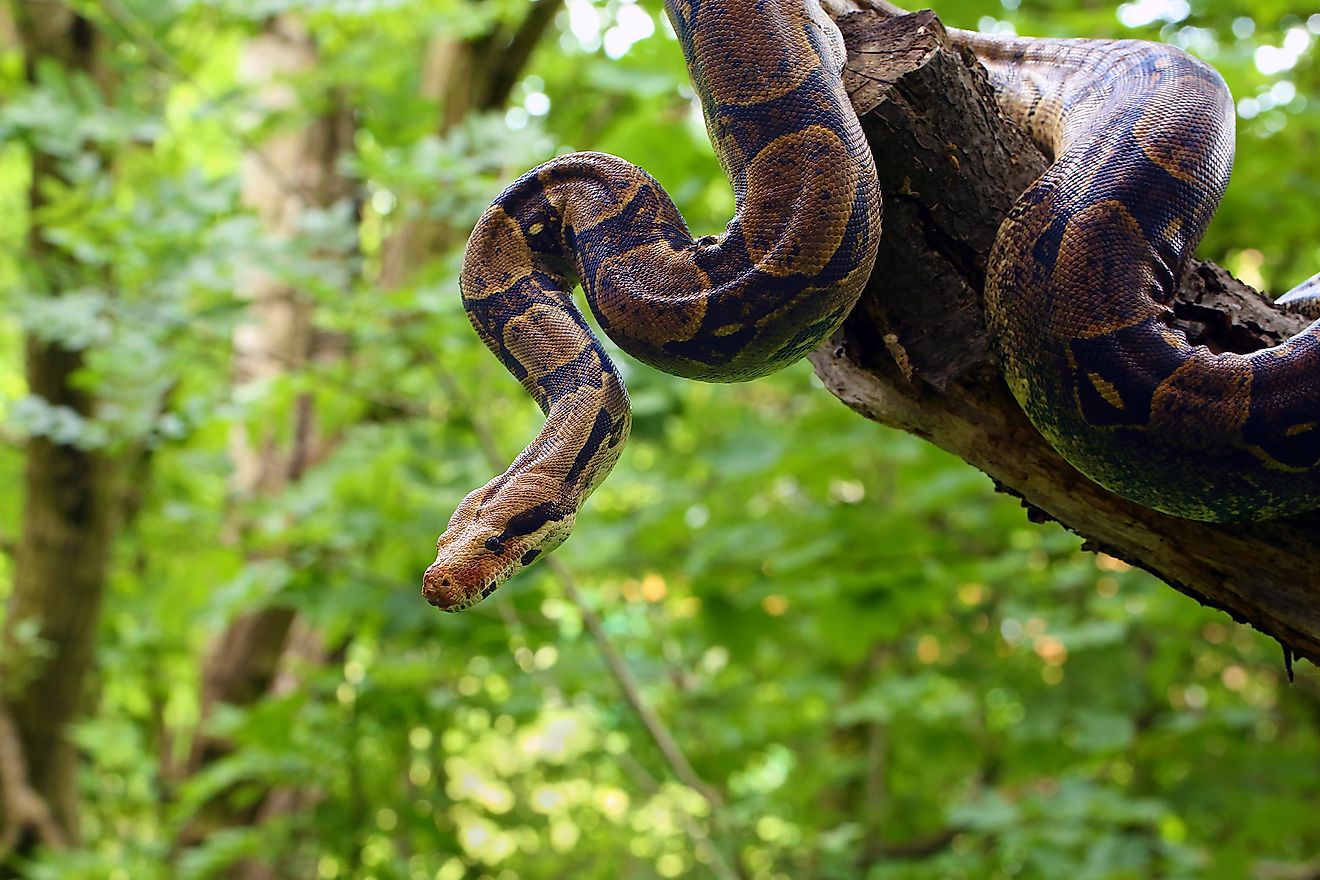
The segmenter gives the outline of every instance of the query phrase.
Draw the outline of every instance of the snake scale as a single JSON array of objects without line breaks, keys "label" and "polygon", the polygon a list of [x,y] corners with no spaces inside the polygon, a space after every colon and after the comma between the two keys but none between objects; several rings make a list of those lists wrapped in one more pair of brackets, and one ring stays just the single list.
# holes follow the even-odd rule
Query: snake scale
[{"label": "snake scale", "polygon": [[[423,580],[423,596],[446,611],[467,608],[567,538],[581,504],[616,462],[630,425],[627,395],[616,369],[570,297],[577,282],[604,331],[628,354],[669,373],[711,381],[739,381],[765,375],[806,355],[843,322],[871,275],[880,227],[880,198],[873,160],[840,80],[845,56],[841,34],[815,0],[665,0],[717,154],[733,186],[737,211],[722,235],[694,239],[664,190],[641,169],[605,153],[575,153],[555,159],[518,178],[485,211],[467,244],[460,280],[464,305],[480,337],[546,412],[546,426],[504,472],[466,497],[453,515]],[[1037,428],[1080,471],[1124,497],[1183,517],[1225,521],[1267,518],[1320,505],[1320,321],[1275,348],[1242,355],[1193,347],[1170,324],[1169,299],[1225,188],[1232,163],[1234,107],[1225,84],[1211,68],[1172,47],[1136,41],[1062,40],[994,36],[950,29],[986,66],[1001,106],[1053,161],[1005,219],[989,259],[985,296],[987,317],[1009,387]],[[1288,298],[1315,299],[1317,285],[1309,282]]]}]

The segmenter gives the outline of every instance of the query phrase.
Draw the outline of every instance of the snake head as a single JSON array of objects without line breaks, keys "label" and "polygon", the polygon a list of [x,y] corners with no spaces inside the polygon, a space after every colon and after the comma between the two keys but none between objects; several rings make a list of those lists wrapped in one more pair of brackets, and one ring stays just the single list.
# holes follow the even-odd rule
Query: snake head
[{"label": "snake head", "polygon": [[563,543],[571,531],[576,515],[576,506],[564,502],[551,481],[542,481],[527,473],[512,479],[507,473],[468,495],[459,506],[437,543],[437,557],[424,573],[422,593],[429,603],[447,612],[461,611],[484,599],[514,574]]}]

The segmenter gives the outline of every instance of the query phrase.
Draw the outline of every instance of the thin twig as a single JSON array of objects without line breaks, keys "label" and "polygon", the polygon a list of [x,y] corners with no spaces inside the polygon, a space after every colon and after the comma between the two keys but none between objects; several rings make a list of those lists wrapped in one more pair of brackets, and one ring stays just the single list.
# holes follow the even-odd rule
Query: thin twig
[{"label": "thin twig", "polygon": [[[727,829],[723,800],[717,790],[702,779],[691,764],[682,748],[668,727],[647,703],[635,676],[606,633],[599,617],[584,599],[577,587],[575,578],[568,566],[557,559],[550,558],[544,564],[560,583],[564,593],[580,614],[589,634],[621,692],[677,778],[707,801],[717,825]],[[439,370],[440,381],[446,393],[467,415],[484,456],[495,470],[501,467],[501,459],[492,434],[455,380],[447,372]]]},{"label": "thin twig", "polygon": [[605,632],[599,617],[586,602],[577,588],[575,579],[568,567],[559,560],[552,558],[544,563],[560,582],[564,592],[577,609],[614,679],[655,743],[677,776],[683,783],[703,796],[715,808],[722,808],[723,802],[718,793],[697,774],[669,729],[645,701],[637,681]]},{"label": "thin twig", "polygon": [[[719,880],[745,880],[744,874],[731,865],[721,850],[689,812],[680,806],[677,812],[684,831],[692,842],[694,849],[704,857],[705,861]],[[653,797],[661,792],[660,783],[631,755],[626,752],[616,756],[616,761],[633,781],[637,788]],[[507,629],[521,640],[525,647],[528,643],[526,635],[527,626],[511,605],[504,603],[498,607]]]},{"label": "thin twig", "polygon": [[[689,836],[698,852],[705,855],[707,863],[719,880],[745,880],[746,875],[738,864],[731,866],[719,848],[686,810],[679,809],[678,813],[685,832]],[[659,783],[655,779],[638,761],[629,754],[625,753],[618,756],[618,762],[639,787],[654,794],[660,791]]]}]

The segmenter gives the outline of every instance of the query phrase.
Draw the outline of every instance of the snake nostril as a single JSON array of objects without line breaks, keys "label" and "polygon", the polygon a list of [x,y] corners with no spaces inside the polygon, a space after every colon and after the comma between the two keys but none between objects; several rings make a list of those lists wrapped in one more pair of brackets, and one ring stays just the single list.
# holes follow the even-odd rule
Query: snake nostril
[{"label": "snake nostril", "polygon": [[452,577],[444,572],[437,564],[428,568],[423,577],[423,591],[429,595],[442,592],[448,592],[454,589],[455,585]]}]

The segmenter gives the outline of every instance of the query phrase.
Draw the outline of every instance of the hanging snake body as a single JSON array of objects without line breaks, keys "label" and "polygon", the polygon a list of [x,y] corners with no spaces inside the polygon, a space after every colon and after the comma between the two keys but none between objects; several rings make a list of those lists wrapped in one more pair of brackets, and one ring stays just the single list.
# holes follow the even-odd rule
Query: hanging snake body
[{"label": "hanging snake body", "polygon": [[507,188],[483,215],[468,241],[460,281],[465,307],[479,335],[546,412],[546,426],[505,472],[464,499],[439,541],[437,558],[424,575],[423,592],[429,602],[450,611],[466,608],[566,538],[580,505],[614,465],[630,426],[628,400],[617,371],[570,297],[576,279],[604,331],[626,352],[651,365],[683,377],[735,382],[771,373],[803,357],[842,323],[868,281],[878,244],[880,199],[874,161],[840,79],[846,56],[840,32],[813,0],[668,0],[664,5],[683,49],[717,154],[733,185],[738,210],[723,234],[694,240],[666,192],[649,175],[626,161],[601,153],[572,153],[534,169]]},{"label": "hanging snake body", "polygon": [[[505,472],[465,498],[451,519],[422,585],[427,600],[445,610],[465,609],[565,539],[582,503],[615,463],[629,428],[628,401],[616,369],[570,297],[576,280],[605,333],[632,356],[670,373],[704,380],[737,381],[764,375],[801,358],[842,323],[872,273],[879,227],[879,195],[873,160],[841,83],[843,38],[814,0],[665,0],[718,155],[733,185],[738,210],[723,235],[694,240],[664,190],[641,169],[604,153],[576,153],[553,160],[516,180],[485,212],[469,240],[460,280],[465,306],[477,333],[547,413],[546,426]],[[1141,503],[1185,517],[1216,520],[1259,519],[1320,505],[1320,330],[1316,324],[1279,347],[1244,355],[1193,348],[1169,323],[1168,301],[1222,194],[1233,159],[1233,104],[1217,73],[1174,48],[1132,41],[1038,40],[950,31],[984,61],[1004,110],[1024,127],[1054,163],[1013,207],[989,259],[985,306],[1010,388],[1036,426],[1067,459],[1098,483]]]}]

